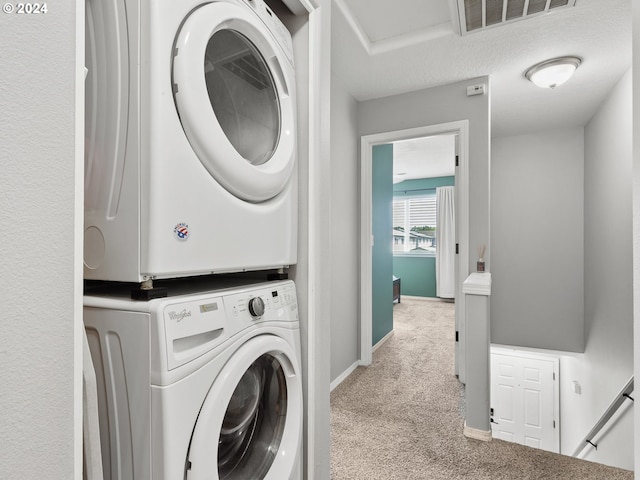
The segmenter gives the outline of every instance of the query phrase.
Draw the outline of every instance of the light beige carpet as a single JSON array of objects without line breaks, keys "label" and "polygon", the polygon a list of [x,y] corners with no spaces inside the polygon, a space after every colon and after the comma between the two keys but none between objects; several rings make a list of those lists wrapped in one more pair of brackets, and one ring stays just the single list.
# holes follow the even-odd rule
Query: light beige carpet
[{"label": "light beige carpet", "polygon": [[450,303],[402,296],[402,303],[394,305],[394,335],[374,353],[371,367],[360,367],[331,393],[331,475],[333,480],[448,479],[519,479],[596,479],[600,480],[633,479],[632,472],[546,452],[498,440],[483,442],[466,438],[462,433],[464,420],[460,404],[462,388],[454,374],[454,305]]}]

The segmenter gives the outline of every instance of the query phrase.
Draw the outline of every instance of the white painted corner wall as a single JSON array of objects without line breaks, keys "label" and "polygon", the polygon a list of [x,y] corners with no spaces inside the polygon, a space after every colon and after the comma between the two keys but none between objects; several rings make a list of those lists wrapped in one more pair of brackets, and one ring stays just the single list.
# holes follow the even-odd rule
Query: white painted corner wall
[{"label": "white painted corner wall", "polygon": [[[585,127],[585,251],[584,262],[585,284],[585,361],[582,370],[574,373],[586,383],[582,397],[577,399],[569,414],[574,415],[579,411],[583,411],[583,419],[589,419],[592,426],[633,374],[633,271],[631,259],[633,255],[632,171],[633,147],[632,77],[630,70],[618,82]],[[627,415],[608,425],[609,431],[600,441],[597,450],[588,449],[583,458],[627,469],[633,469],[633,414],[629,409],[631,401],[626,401],[623,410]],[[607,241],[599,239],[605,231]]]},{"label": "white painted corner wall", "polygon": [[[640,0],[633,0],[632,8],[633,16],[632,20],[633,60],[632,66],[633,92],[632,96],[633,114],[633,164],[632,168],[633,196],[633,277],[634,331],[633,335],[634,353],[634,376],[640,379]],[[634,451],[635,471],[640,473],[640,415],[634,415]]]},{"label": "white painted corner wall", "polygon": [[[640,0],[633,0],[632,32],[633,38],[633,60],[632,64],[633,94],[633,171],[632,175],[633,189],[633,319],[633,338],[634,352],[633,369],[635,377],[640,378]],[[640,415],[634,415],[634,463],[636,472],[640,472]]]},{"label": "white painted corner wall", "polygon": [[0,121],[0,155],[3,171],[0,193],[0,220],[5,227],[2,241],[0,287],[4,317],[0,339],[0,364],[3,370],[0,391],[0,478],[82,478],[82,307],[83,125],[84,2],[53,2],[46,14],[34,15],[1,14],[0,21],[2,44],[2,80],[0,87],[2,114]]}]

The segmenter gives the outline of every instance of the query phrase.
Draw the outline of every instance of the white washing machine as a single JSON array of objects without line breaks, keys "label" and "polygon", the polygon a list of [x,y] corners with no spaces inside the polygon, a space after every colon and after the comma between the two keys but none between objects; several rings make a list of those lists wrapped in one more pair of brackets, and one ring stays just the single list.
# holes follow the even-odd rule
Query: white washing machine
[{"label": "white washing machine", "polygon": [[140,282],[150,279],[281,268],[297,262],[297,194],[295,78],[291,35],[263,0],[86,0],[86,62],[87,66],[85,120],[85,279]]},{"label": "white washing machine", "polygon": [[96,374],[104,479],[125,480],[301,479],[302,419],[303,409],[299,327],[295,285],[290,281],[278,281],[138,302],[93,294],[85,296],[84,321]]}]

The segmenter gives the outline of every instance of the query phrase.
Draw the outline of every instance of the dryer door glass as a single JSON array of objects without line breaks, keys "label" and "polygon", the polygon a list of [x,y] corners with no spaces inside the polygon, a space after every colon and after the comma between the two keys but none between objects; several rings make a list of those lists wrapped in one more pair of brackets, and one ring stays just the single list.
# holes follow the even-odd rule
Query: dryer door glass
[{"label": "dryer door glass", "polygon": [[176,38],[172,66],[172,91],[178,115],[188,142],[196,156],[216,181],[231,194],[247,202],[256,203],[269,201],[287,190],[292,184],[297,149],[296,140],[295,73],[293,65],[283,47],[264,22],[243,2],[217,2],[209,2],[194,10],[185,20]]},{"label": "dryer door glass", "polygon": [[241,378],[233,393],[224,416],[218,446],[218,474],[220,479],[263,479],[271,467],[279,448],[283,435],[287,410],[287,391],[285,374],[279,361],[271,355],[265,354],[253,363]]},{"label": "dryer door glass", "polygon": [[206,48],[204,62],[205,81],[210,102],[219,124],[230,142],[242,157],[253,165],[263,164],[270,159],[276,148],[280,134],[280,110],[275,85],[265,61],[259,51],[244,35],[232,30],[220,30],[211,37]]}]

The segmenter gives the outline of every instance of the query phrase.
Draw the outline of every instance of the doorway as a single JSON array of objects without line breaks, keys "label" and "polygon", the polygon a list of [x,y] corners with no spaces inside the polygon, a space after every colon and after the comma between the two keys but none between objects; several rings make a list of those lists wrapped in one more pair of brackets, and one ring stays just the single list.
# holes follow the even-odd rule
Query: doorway
[{"label": "doorway", "polygon": [[360,280],[361,296],[360,339],[360,365],[370,365],[372,361],[372,329],[373,309],[372,305],[373,293],[371,278],[373,267],[372,254],[374,241],[373,233],[372,179],[373,167],[373,146],[401,141],[441,135],[453,135],[457,138],[456,151],[458,159],[456,170],[457,240],[459,247],[455,268],[456,324],[457,337],[456,348],[456,373],[461,381],[465,382],[464,353],[464,299],[461,293],[462,282],[468,275],[468,247],[469,242],[468,197],[468,120],[460,121],[364,136],[361,139],[361,276]]}]

